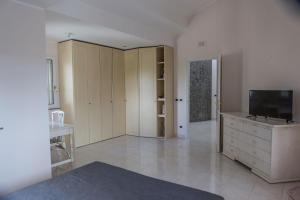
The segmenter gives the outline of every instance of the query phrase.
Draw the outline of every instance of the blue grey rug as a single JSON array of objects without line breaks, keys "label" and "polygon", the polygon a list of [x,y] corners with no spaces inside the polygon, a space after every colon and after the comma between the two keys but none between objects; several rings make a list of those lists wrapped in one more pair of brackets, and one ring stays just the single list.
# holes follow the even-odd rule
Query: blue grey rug
[{"label": "blue grey rug", "polygon": [[222,197],[211,193],[179,185],[156,179],[135,173],[121,168],[98,162],[95,162],[74,170],[63,175],[11,194],[3,198],[3,200],[225,200]]}]

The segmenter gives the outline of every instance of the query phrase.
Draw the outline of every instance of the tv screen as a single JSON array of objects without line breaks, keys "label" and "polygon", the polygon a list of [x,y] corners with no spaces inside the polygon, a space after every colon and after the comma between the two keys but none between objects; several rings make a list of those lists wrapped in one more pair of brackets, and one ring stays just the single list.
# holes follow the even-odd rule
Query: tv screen
[{"label": "tv screen", "polygon": [[250,90],[249,93],[249,114],[255,116],[260,116],[285,119],[288,121],[292,121],[293,99],[293,91],[289,90],[276,91],[274,90]]}]

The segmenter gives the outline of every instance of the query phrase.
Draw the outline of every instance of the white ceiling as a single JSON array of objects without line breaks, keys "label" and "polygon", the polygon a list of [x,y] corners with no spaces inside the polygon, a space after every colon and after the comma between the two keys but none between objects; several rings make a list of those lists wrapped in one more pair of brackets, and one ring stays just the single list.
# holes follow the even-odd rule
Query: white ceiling
[{"label": "white ceiling", "polygon": [[162,23],[170,23],[169,26],[178,26],[179,29],[187,25],[192,16],[200,11],[204,4],[212,0],[83,0],[81,1],[100,9],[104,8],[109,11],[114,13],[118,13],[119,15],[128,17],[136,20],[137,16],[139,20],[148,20],[159,21]]},{"label": "white ceiling", "polygon": [[[140,46],[147,46],[158,45],[157,43],[145,40],[135,36],[101,26],[86,23],[79,20],[49,11],[47,13],[47,19],[46,34],[47,38],[53,41],[63,41],[69,39],[74,39],[91,42],[123,49],[127,49],[134,48]],[[69,33],[72,33],[71,37],[67,37]]]},{"label": "white ceiling", "polygon": [[74,33],[73,38],[103,44],[120,48],[124,48],[123,46],[130,48],[140,46],[163,44],[174,46],[176,37],[188,26],[191,19],[203,9],[217,0],[17,0],[26,3],[47,9],[46,28],[47,36],[53,39],[60,40],[66,40],[68,32]]}]

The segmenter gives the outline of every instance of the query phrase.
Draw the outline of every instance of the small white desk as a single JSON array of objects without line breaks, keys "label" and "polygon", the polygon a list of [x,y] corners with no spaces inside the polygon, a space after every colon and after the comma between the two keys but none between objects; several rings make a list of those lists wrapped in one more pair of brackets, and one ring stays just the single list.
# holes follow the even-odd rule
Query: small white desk
[{"label": "small white desk", "polygon": [[74,129],[72,125],[68,124],[64,124],[52,122],[49,122],[50,135],[50,139],[51,139],[59,137],[63,137],[64,138],[63,140],[65,141],[66,136],[70,136],[69,139],[70,139],[69,144],[70,144],[70,148],[69,153],[66,147],[65,151],[68,153],[69,157],[68,159],[56,163],[52,163],[52,167],[56,167],[64,164],[73,162],[74,160],[74,135]]}]

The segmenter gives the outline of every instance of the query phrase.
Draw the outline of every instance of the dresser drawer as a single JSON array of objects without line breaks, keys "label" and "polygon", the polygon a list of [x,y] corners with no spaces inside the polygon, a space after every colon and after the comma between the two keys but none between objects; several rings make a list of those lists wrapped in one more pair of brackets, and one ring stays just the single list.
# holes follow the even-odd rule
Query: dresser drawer
[{"label": "dresser drawer", "polygon": [[258,170],[262,172],[267,175],[270,175],[271,168],[271,164],[264,161],[258,159],[254,157],[250,154],[246,152],[242,151],[240,151],[238,155],[238,160],[249,167],[253,169]]},{"label": "dresser drawer", "polygon": [[226,136],[225,134],[224,139],[224,143],[226,143],[236,147],[238,146],[238,140],[235,138],[231,136]]},{"label": "dresser drawer", "polygon": [[224,135],[228,136],[232,136],[233,137],[238,138],[239,132],[240,131],[237,131],[232,128],[225,126],[223,132],[224,130]]},{"label": "dresser drawer", "polygon": [[266,152],[271,153],[271,142],[269,142],[267,141],[252,135],[242,132],[240,132],[239,138],[239,142],[250,144],[253,148],[257,149],[256,148]]},{"label": "dresser drawer", "polygon": [[246,132],[250,134],[265,140],[270,141],[272,140],[272,130],[270,128],[257,125],[255,125],[251,123],[246,123],[244,126],[245,133]]},{"label": "dresser drawer", "polygon": [[232,118],[226,117],[224,117],[224,124],[226,128],[226,126],[237,130],[242,130],[243,128],[243,122],[240,120]]},{"label": "dresser drawer", "polygon": [[261,150],[257,148],[254,148],[250,151],[252,152],[248,152],[256,159],[258,159],[267,163],[271,163],[271,153]]},{"label": "dresser drawer", "polygon": [[231,118],[227,117],[224,117],[224,121],[223,122],[225,126],[230,127],[235,127],[236,121]]},{"label": "dresser drawer", "polygon": [[223,151],[223,153],[229,157],[234,160],[237,158],[237,148],[225,142],[223,148],[224,146]]},{"label": "dresser drawer", "polygon": [[258,148],[254,145],[252,145],[248,143],[246,143],[239,141],[238,147],[240,151],[243,151],[249,154],[253,157],[260,160],[264,161],[268,163],[271,163],[271,153],[264,151]]},{"label": "dresser drawer", "polygon": [[244,164],[250,167],[251,167],[252,158],[251,155],[246,152],[240,150],[238,154],[238,160]]}]

